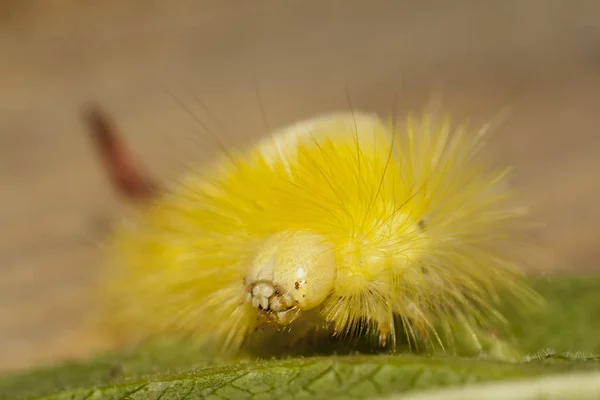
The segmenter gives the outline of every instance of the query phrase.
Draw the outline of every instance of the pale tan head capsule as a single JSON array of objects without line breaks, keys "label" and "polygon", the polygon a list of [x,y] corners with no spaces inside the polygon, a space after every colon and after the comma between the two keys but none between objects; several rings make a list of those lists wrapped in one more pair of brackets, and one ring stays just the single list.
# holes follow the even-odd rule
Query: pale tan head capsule
[{"label": "pale tan head capsule", "polygon": [[337,270],[334,253],[331,247],[322,236],[307,231],[285,231],[270,237],[258,251],[250,264],[246,278],[248,294],[247,298],[250,303],[264,313],[272,314],[275,321],[283,325],[289,323],[299,312],[308,310],[319,306],[331,292],[334,286]]}]

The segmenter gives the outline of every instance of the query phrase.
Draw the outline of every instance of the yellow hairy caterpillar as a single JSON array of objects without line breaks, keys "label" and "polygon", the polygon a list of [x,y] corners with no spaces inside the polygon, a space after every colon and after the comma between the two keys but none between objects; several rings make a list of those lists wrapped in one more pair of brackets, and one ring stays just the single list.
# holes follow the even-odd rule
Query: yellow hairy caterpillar
[{"label": "yellow hairy caterpillar", "polygon": [[513,205],[513,194],[506,184],[508,169],[496,168],[479,155],[485,143],[485,130],[471,132],[428,115],[387,122],[371,114],[355,112],[332,113],[285,127],[244,150],[228,152],[210,164],[188,172],[180,182],[167,189],[159,189],[137,168],[113,127],[99,110],[89,113],[92,130],[118,188],[142,203],[130,224],[120,226],[109,241],[108,272],[104,294],[108,327],[124,340],[139,340],[158,335],[182,334],[220,351],[237,351],[262,335],[271,338],[279,331],[302,336],[316,331],[343,338],[371,337],[377,346],[395,349],[400,331],[410,345],[445,346],[457,335],[468,336],[481,351],[481,332],[492,332],[503,317],[499,311],[501,292],[526,305],[537,296],[522,280],[520,267],[527,228],[523,210]]}]

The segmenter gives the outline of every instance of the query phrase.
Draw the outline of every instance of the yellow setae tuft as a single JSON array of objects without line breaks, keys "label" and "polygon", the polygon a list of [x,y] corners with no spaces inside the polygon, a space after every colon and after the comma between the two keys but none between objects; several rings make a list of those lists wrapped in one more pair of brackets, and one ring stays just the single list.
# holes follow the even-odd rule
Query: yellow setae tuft
[{"label": "yellow setae tuft", "polygon": [[244,151],[227,153],[211,165],[189,172],[180,183],[163,192],[137,214],[133,222],[118,229],[110,243],[106,286],[108,319],[114,331],[129,341],[167,333],[183,334],[220,350],[236,350],[263,334],[262,326],[302,333],[321,330],[340,337],[372,336],[379,345],[395,347],[399,331],[415,346],[448,346],[456,334],[477,336],[478,332],[492,329],[503,319],[498,310],[501,291],[526,304],[537,297],[520,279],[520,268],[527,243],[527,225],[523,212],[512,203],[513,195],[506,183],[507,169],[496,169],[479,154],[485,142],[484,132],[470,132],[428,115],[387,123],[373,115],[350,112],[331,114],[301,122],[277,132]]}]

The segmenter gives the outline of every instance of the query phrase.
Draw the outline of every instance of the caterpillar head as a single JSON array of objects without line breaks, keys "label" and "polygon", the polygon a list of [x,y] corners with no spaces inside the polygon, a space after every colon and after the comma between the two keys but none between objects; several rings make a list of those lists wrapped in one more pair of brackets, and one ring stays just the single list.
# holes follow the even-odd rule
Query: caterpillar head
[{"label": "caterpillar head", "polygon": [[313,233],[302,231],[285,231],[270,237],[257,252],[248,268],[245,283],[248,291],[247,299],[254,307],[258,309],[261,317],[268,321],[283,325],[289,324],[303,311],[312,309],[320,305],[329,295],[334,287],[337,271],[334,253],[331,247],[322,236]]}]

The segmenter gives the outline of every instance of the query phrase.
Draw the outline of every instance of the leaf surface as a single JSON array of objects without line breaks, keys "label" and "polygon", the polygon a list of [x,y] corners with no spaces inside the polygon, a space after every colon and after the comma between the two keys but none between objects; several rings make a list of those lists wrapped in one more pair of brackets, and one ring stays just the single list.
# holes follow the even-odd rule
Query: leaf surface
[{"label": "leaf surface", "polygon": [[0,398],[83,399],[181,399],[204,398],[224,399],[347,398],[393,398],[410,393],[417,398],[478,398],[484,393],[510,394],[510,398],[534,398],[545,391],[561,398],[583,398],[600,395],[600,359],[594,356],[600,349],[600,277],[555,278],[535,279],[534,284],[549,303],[543,310],[511,318],[511,327],[522,350],[532,355],[519,363],[508,363],[482,359],[445,356],[406,355],[339,355],[291,358],[278,360],[217,360],[207,356],[203,349],[167,340],[154,342],[139,348],[98,356],[84,362],[61,365],[0,377]]}]

